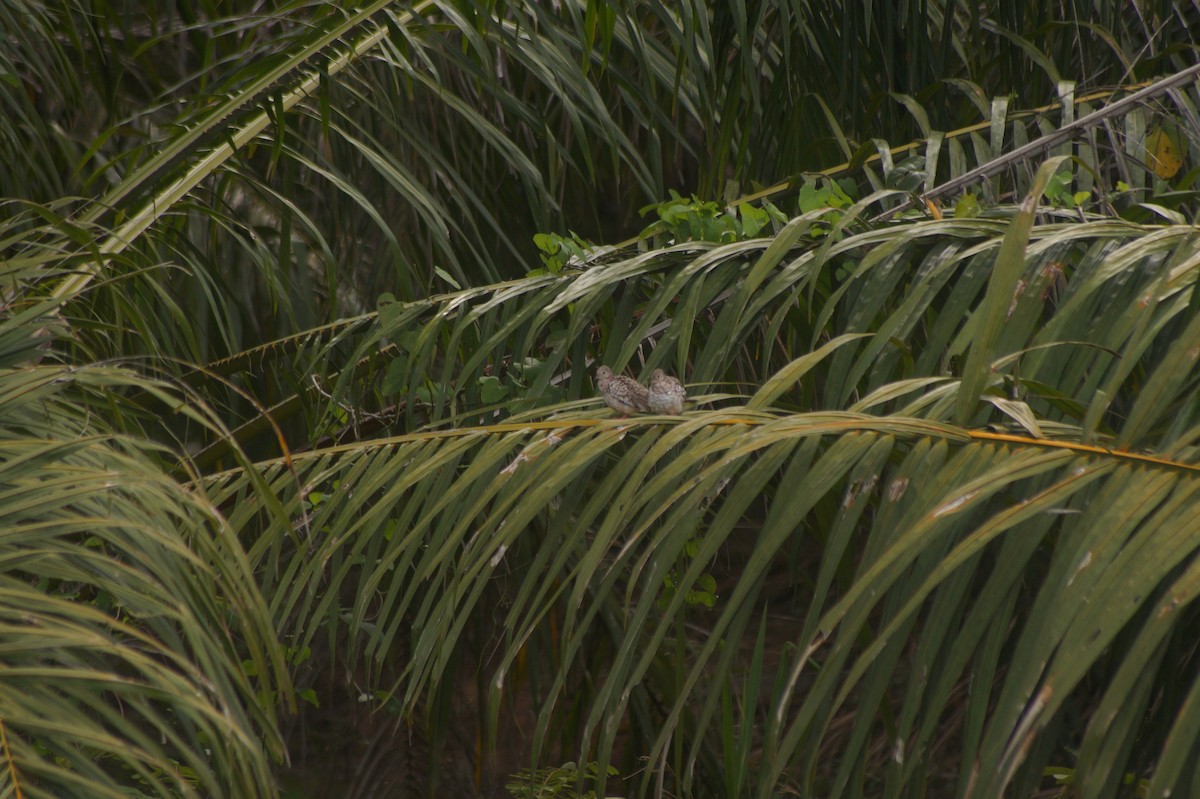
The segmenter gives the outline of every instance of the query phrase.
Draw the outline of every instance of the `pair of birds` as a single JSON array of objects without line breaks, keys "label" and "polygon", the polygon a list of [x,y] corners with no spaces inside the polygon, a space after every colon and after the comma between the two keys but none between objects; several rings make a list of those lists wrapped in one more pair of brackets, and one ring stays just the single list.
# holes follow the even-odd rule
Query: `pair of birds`
[{"label": "pair of birds", "polygon": [[625,416],[638,412],[677,415],[681,413],[686,395],[685,389],[678,379],[665,374],[662,369],[655,369],[651,375],[649,386],[644,386],[626,375],[615,375],[609,366],[601,366],[596,371],[596,383],[606,404],[620,415]]}]

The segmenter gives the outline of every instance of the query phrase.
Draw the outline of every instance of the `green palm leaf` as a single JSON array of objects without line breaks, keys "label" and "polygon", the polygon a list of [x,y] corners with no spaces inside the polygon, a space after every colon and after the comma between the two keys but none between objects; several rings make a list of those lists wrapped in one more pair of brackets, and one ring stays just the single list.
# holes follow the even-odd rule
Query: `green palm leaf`
[{"label": "green palm leaf", "polygon": [[[346,704],[402,711],[410,743],[484,739],[530,765],[595,760],[553,772],[603,775],[614,762],[636,795],[1033,795],[1050,768],[1088,796],[1114,796],[1136,778],[1151,795],[1182,794],[1197,781],[1194,536],[1197,419],[1194,182],[1196,99],[1188,11],[1168,4],[1066,10],[1007,3],[883,3],[375,3],[350,12],[328,4],[265,3],[254,20],[222,1],[116,14],[105,2],[1,10],[4,191],[21,199],[0,209],[0,564],[2,791],[18,795],[272,796],[285,745],[274,716],[299,695],[344,720]],[[691,402],[682,417],[609,418],[588,377],[599,363],[643,377],[662,367],[687,381]],[[722,200],[693,234],[664,220],[644,233],[636,209],[676,190]],[[620,243],[538,271],[535,232]],[[393,787],[361,768],[340,795]],[[990,180],[949,210],[934,202],[986,174]],[[1131,72],[1156,81],[1098,94]]]},{"label": "green palm leaf", "polygon": [[142,795],[264,795],[274,789],[269,760],[283,751],[273,717],[288,683],[272,629],[264,624],[263,603],[233,533],[203,495],[184,489],[161,468],[165,453],[142,441],[111,433],[78,411],[80,396],[132,385],[163,391],[128,373],[101,369],[72,370],[49,366],[1,373],[4,431],[0,444],[0,527],[4,532],[0,590],[4,635],[0,712],[6,739],[3,785],[24,796],[87,795],[122,796],[135,784]]}]

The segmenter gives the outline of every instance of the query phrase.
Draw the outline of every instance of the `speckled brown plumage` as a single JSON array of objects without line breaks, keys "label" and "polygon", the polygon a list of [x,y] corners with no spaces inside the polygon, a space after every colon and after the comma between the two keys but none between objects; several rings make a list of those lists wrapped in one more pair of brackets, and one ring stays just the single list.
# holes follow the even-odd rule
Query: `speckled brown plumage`
[{"label": "speckled brown plumage", "polygon": [[652,372],[648,394],[648,405],[651,412],[659,414],[677,415],[681,413],[686,395],[685,389],[679,380],[664,373],[662,369],[656,369]]},{"label": "speckled brown plumage", "polygon": [[638,412],[645,412],[649,410],[647,388],[631,378],[623,375],[615,375],[609,367],[601,366],[596,371],[596,384],[606,404],[620,415],[625,416]]}]

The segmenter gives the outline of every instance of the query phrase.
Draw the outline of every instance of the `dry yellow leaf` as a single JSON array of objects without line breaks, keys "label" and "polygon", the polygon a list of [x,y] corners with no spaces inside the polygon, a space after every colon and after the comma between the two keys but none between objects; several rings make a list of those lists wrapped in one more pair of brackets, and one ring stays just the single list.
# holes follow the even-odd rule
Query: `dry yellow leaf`
[{"label": "dry yellow leaf", "polygon": [[1166,180],[1177,174],[1183,162],[1183,152],[1176,137],[1172,135],[1162,128],[1157,128],[1147,136],[1146,147],[1152,169],[1159,178]]}]

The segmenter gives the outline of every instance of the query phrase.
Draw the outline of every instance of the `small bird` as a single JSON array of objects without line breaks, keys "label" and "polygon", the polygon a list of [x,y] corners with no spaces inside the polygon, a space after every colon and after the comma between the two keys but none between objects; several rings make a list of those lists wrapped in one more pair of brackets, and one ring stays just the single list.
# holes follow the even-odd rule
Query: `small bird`
[{"label": "small bird", "polygon": [[615,375],[609,367],[601,366],[595,371],[596,383],[607,405],[614,410],[622,417],[638,412],[645,412],[649,410],[647,388],[631,378],[623,375]]},{"label": "small bird", "polygon": [[679,380],[671,376],[666,375],[662,369],[656,369],[652,372],[648,392],[648,405],[651,412],[659,414],[677,415],[681,413],[686,395],[685,389]]}]

